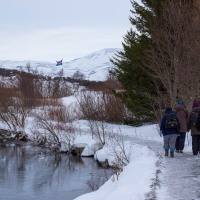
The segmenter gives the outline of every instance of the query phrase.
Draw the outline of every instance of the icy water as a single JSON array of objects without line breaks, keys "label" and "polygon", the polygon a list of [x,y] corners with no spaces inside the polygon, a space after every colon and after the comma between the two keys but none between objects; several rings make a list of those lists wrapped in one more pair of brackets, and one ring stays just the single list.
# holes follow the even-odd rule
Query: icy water
[{"label": "icy water", "polygon": [[111,171],[102,169],[98,165],[93,158],[83,158],[61,154],[42,154],[40,149],[27,145],[11,144],[13,145],[0,145],[0,200],[56,200],[71,200],[81,195],[92,191],[91,187],[97,188],[97,187],[102,185],[106,180],[105,172],[108,176],[111,175]]}]

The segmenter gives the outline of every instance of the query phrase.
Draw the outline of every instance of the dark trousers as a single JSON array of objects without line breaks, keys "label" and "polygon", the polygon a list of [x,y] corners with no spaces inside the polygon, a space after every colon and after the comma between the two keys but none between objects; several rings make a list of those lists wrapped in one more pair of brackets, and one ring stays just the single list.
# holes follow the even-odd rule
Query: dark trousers
[{"label": "dark trousers", "polygon": [[184,132],[180,132],[180,136],[177,137],[175,146],[176,150],[183,150],[185,145],[185,143],[186,133]]},{"label": "dark trousers", "polygon": [[200,150],[200,135],[192,135],[192,147],[193,155],[197,155]]}]

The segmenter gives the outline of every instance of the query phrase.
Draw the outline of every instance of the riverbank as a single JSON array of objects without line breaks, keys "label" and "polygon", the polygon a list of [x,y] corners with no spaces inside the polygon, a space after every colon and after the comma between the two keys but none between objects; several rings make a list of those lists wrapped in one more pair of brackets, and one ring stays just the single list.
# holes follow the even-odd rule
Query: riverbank
[{"label": "riverbank", "polygon": [[92,157],[81,157],[64,154],[45,153],[45,151],[39,147],[33,147],[30,143],[18,142],[14,143],[8,142],[4,146],[0,146],[0,167],[1,171],[0,180],[0,199],[7,200],[24,200],[31,199],[46,200],[44,199],[53,200],[55,199],[60,200],[72,200],[81,195],[92,191],[90,185],[94,185],[96,189],[102,185],[107,180],[105,173],[109,176],[112,172],[108,169],[103,169],[99,168],[98,164]]}]

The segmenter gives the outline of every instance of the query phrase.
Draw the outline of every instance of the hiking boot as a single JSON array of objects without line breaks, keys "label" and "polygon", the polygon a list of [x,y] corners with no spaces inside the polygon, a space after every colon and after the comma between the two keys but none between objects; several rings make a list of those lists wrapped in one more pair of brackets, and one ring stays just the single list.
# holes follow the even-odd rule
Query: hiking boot
[{"label": "hiking boot", "polygon": [[174,152],[170,152],[170,157],[173,158],[174,158]]},{"label": "hiking boot", "polygon": [[179,153],[183,153],[183,150],[180,150]]},{"label": "hiking boot", "polygon": [[165,156],[169,156],[169,152],[167,151],[165,151]]},{"label": "hiking boot", "polygon": [[177,153],[181,152],[179,150],[175,150],[176,154]]},{"label": "hiking boot", "polygon": [[198,153],[199,152],[193,151],[193,155],[197,155]]}]

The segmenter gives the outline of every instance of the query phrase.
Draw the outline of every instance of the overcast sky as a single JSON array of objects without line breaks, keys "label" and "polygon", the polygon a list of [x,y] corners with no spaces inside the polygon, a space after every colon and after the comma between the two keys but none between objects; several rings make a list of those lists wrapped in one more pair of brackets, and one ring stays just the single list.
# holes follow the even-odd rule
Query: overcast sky
[{"label": "overcast sky", "polygon": [[124,36],[131,26],[129,19],[131,5],[130,0],[0,0],[1,9],[0,16],[0,60],[28,60],[49,61],[54,62],[63,58],[64,61],[68,61],[105,48],[122,48],[121,44]]}]

